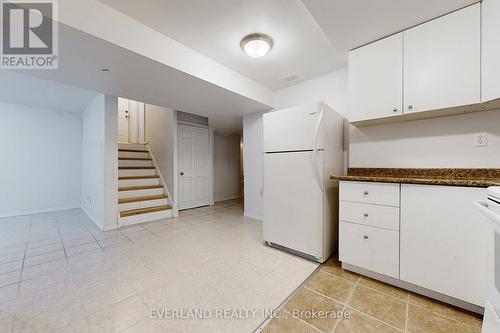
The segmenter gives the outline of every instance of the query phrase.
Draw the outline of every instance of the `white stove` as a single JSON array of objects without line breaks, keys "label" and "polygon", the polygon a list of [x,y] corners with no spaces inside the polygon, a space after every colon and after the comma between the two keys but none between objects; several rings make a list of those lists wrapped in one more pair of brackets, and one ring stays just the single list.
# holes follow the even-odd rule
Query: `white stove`
[{"label": "white stove", "polygon": [[488,260],[492,264],[488,265],[487,280],[487,292],[483,324],[482,333],[496,333],[500,332],[500,187],[491,187],[487,189],[487,197],[486,201],[475,202],[476,206],[487,218],[490,228],[490,240],[488,244]]}]

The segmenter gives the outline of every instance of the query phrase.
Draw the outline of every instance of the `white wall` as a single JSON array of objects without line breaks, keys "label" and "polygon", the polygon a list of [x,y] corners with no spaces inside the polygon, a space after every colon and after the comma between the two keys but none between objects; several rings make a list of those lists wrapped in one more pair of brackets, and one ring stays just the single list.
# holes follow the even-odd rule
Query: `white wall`
[{"label": "white wall", "polygon": [[239,198],[240,174],[240,135],[223,136],[215,135],[214,138],[214,195],[215,201],[221,201]]},{"label": "white wall", "polygon": [[348,74],[347,69],[343,69],[301,83],[275,92],[273,99],[273,105],[275,109],[280,109],[292,107],[292,106],[308,104],[320,101],[324,102],[341,114],[347,116],[348,96]]},{"label": "white wall", "polygon": [[177,173],[176,157],[177,149],[177,131],[175,114],[174,110],[149,104],[145,104],[145,135],[146,141],[150,146],[154,156],[174,203],[174,215],[177,211],[177,197],[176,193]]},{"label": "white wall", "polygon": [[[491,111],[422,120],[356,128],[352,127],[350,137],[350,167],[384,167],[425,168],[435,167],[448,168],[500,168],[500,110]],[[487,132],[488,147],[473,147],[473,133]]]},{"label": "white wall", "polygon": [[263,189],[263,130],[262,113],[258,113],[245,116],[243,120],[243,157],[244,179],[244,215],[258,219],[263,219],[263,199],[261,192]]},{"label": "white wall", "polygon": [[117,228],[118,173],[117,156],[117,98],[98,94],[84,112],[82,116],[82,142],[81,207],[94,222],[103,230],[109,230]]},{"label": "white wall", "polygon": [[81,124],[80,115],[64,113],[12,104],[0,103],[0,143],[2,155],[0,166],[0,216],[7,216],[80,207],[81,140]]},{"label": "white wall", "polygon": [[105,206],[104,217],[104,230],[110,230],[118,227],[118,146],[117,142],[118,134],[118,98],[113,96],[106,95],[104,102],[104,113],[105,133],[104,150],[105,154],[104,165],[104,202]]},{"label": "white wall", "polygon": [[104,228],[104,130],[104,95],[98,94],[87,108],[82,115],[82,195],[81,202],[82,208],[93,221],[102,229]]}]

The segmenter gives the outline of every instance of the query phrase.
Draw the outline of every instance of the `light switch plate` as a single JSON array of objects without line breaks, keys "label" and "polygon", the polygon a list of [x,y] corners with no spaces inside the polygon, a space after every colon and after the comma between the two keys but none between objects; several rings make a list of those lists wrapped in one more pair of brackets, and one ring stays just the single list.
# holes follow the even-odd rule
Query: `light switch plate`
[{"label": "light switch plate", "polygon": [[475,133],[474,136],[474,147],[487,147],[487,136],[486,132],[482,132],[480,133]]}]

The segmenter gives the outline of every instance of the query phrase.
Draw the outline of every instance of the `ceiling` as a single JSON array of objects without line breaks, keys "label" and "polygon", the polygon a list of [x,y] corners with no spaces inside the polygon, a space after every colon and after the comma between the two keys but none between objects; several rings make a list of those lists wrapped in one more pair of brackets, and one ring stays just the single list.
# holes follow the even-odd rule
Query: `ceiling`
[{"label": "ceiling", "polygon": [[[70,27],[60,23],[59,28],[59,70],[21,70],[16,72],[75,86],[79,88],[131,99],[151,104],[184,111],[209,117],[211,126],[221,133],[229,133],[241,129],[242,115],[250,113],[270,110],[271,107],[178,70],[156,61]],[[109,68],[110,72],[102,72],[101,68]],[[56,99],[59,93],[54,93]],[[20,86],[25,85],[21,81]],[[73,97],[69,93],[68,98]]]},{"label": "ceiling", "polygon": [[0,102],[23,105],[36,108],[47,109],[60,112],[66,112],[78,114],[82,113],[87,107],[97,94],[96,92],[78,88],[53,81],[41,79],[8,71],[2,71],[0,78],[0,87],[1,95]]},{"label": "ceiling", "polygon": [[347,51],[421,23],[466,6],[478,2],[477,0],[352,0],[302,0],[305,5],[328,37],[332,44],[341,51]]},{"label": "ceiling", "polygon": [[[142,0],[99,0],[190,48],[240,73],[273,90],[278,90],[338,69],[346,67],[346,54],[338,53],[300,0]],[[264,57],[257,59],[248,56],[240,49],[240,42],[243,37],[254,32],[266,33],[274,39],[274,46],[270,53]],[[284,78],[297,74],[298,79],[289,82]]]}]

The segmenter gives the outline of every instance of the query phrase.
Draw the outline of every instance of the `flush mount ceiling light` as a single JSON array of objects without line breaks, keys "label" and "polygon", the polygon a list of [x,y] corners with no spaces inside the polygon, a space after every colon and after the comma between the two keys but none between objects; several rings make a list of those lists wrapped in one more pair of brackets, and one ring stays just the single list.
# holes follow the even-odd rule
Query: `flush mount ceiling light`
[{"label": "flush mount ceiling light", "polygon": [[271,49],[273,45],[273,41],[271,37],[267,35],[258,33],[254,33],[247,36],[242,39],[240,45],[244,52],[251,57],[258,58],[262,57],[268,53]]}]

